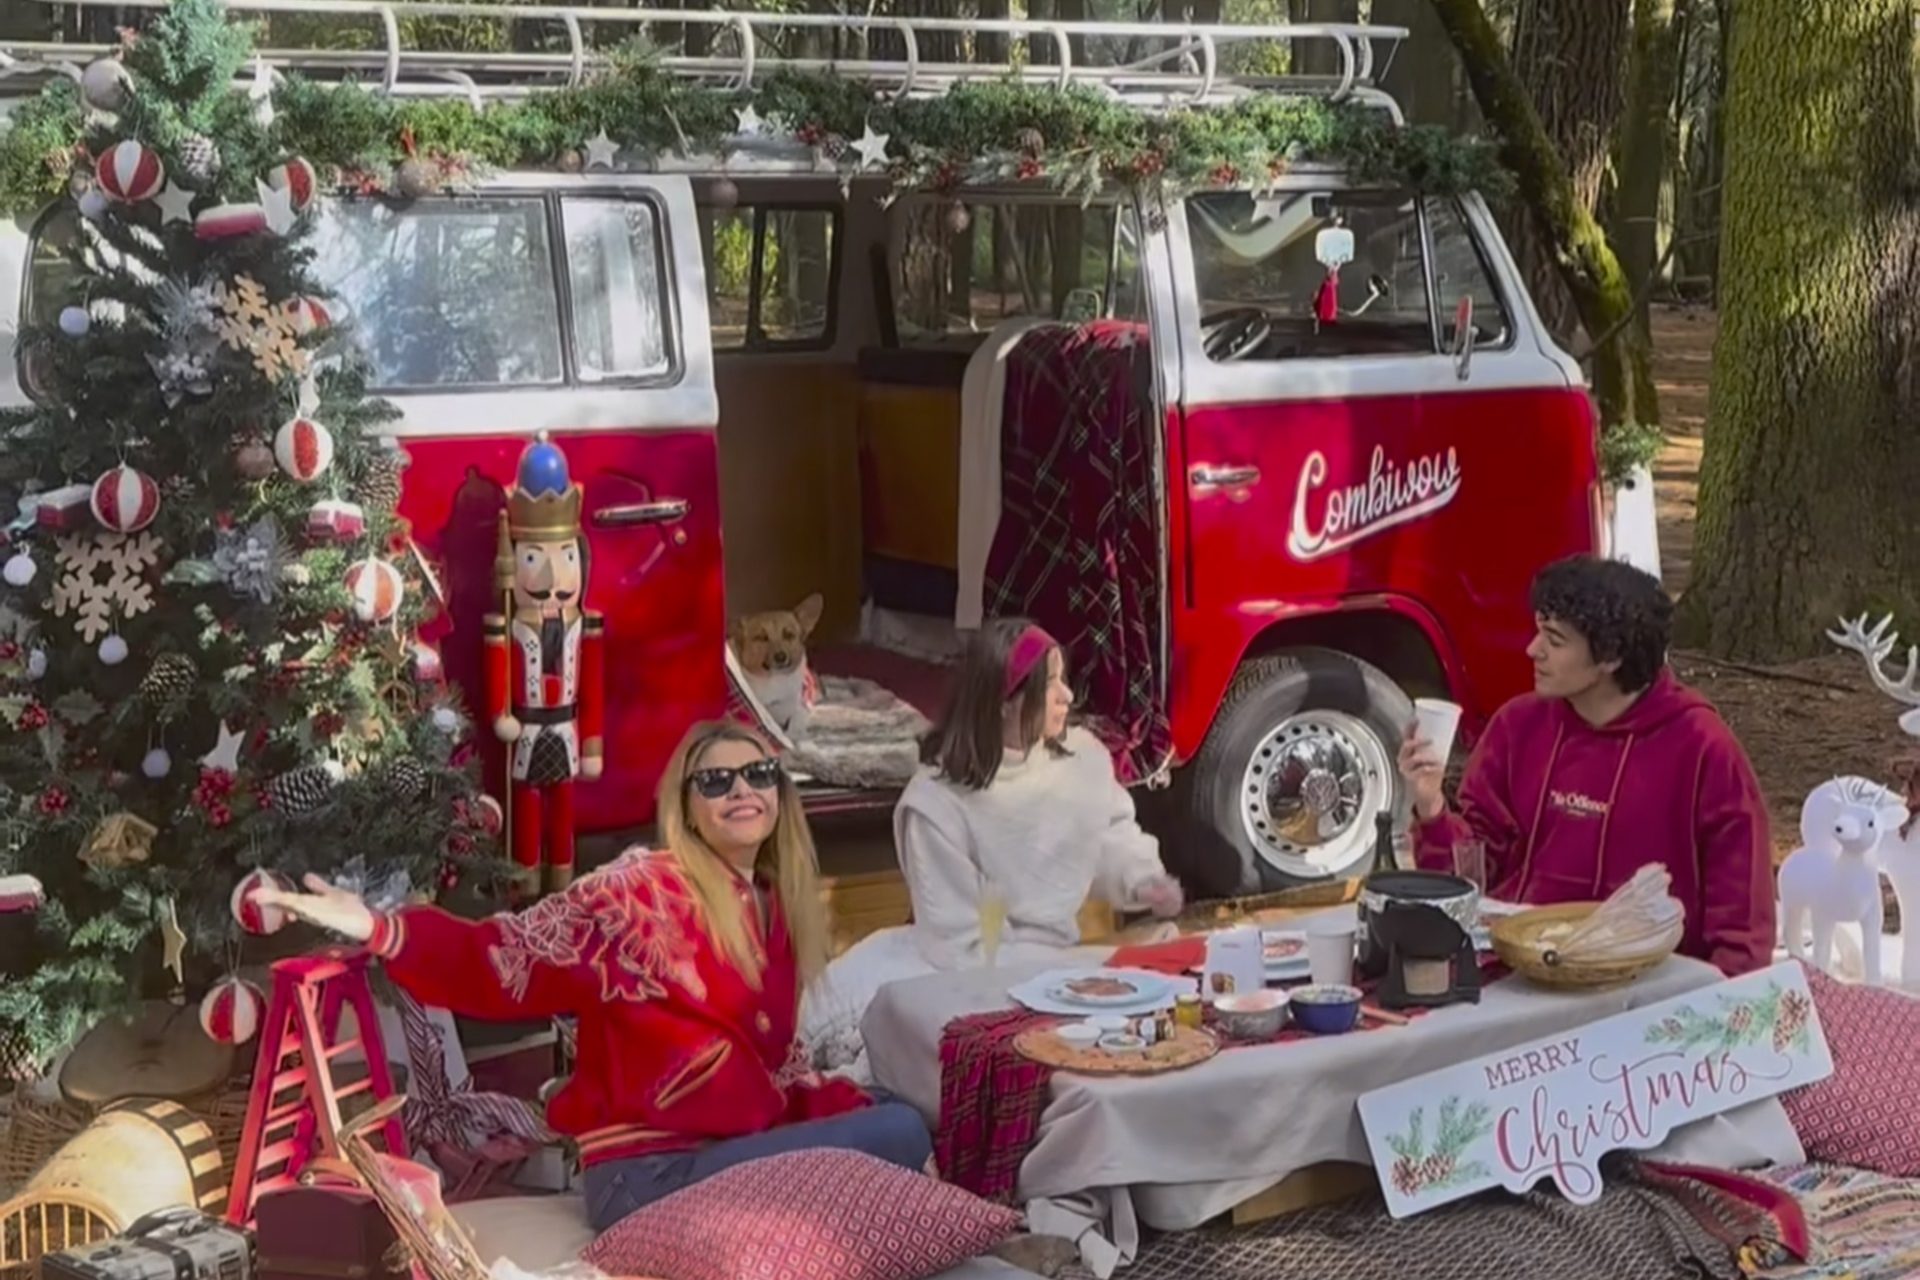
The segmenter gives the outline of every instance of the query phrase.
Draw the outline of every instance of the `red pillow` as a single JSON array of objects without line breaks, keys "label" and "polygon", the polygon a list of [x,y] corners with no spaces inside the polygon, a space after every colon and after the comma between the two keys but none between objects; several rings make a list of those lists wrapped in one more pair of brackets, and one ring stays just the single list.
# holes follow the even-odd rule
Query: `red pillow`
[{"label": "red pillow", "polygon": [[1016,1212],[859,1151],[822,1149],[776,1155],[739,1165],[648,1205],[618,1222],[582,1253],[582,1259],[614,1277],[650,1276],[666,1280],[921,1280],[977,1257],[1012,1235],[1022,1221]]},{"label": "red pillow", "polygon": [[1914,1097],[1920,1090],[1920,1000],[1885,988],[1840,982],[1810,965],[1802,965],[1835,1068],[1826,1079],[1785,1093],[1781,1100],[1810,1160],[1862,1168],[1897,1177],[1920,1177],[1920,1127],[1913,1124]]}]

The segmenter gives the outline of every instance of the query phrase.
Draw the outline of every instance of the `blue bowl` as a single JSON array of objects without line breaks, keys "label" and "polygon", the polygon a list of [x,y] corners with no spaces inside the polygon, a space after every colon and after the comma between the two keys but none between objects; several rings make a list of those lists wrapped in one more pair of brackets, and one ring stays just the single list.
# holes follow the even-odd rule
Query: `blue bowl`
[{"label": "blue bowl", "polygon": [[1357,987],[1332,985],[1311,985],[1295,989],[1290,998],[1292,1021],[1303,1029],[1316,1034],[1337,1034],[1351,1031],[1358,1023],[1362,993]]}]

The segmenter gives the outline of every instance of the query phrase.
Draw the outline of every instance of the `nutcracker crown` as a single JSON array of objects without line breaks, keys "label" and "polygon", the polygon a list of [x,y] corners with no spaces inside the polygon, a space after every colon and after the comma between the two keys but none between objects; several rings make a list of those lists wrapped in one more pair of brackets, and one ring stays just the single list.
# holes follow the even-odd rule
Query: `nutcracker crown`
[{"label": "nutcracker crown", "polygon": [[571,481],[566,456],[543,431],[521,455],[514,490],[508,495],[507,524],[511,538],[556,541],[579,536],[583,495],[581,487]]}]

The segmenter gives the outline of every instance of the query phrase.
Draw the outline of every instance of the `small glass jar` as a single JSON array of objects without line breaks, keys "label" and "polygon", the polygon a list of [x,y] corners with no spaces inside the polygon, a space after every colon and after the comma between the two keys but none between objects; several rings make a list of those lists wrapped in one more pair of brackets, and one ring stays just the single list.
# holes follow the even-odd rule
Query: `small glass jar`
[{"label": "small glass jar", "polygon": [[1199,1030],[1204,1025],[1204,1011],[1199,995],[1191,993],[1184,993],[1177,996],[1174,1012],[1174,1019],[1176,1026]]}]

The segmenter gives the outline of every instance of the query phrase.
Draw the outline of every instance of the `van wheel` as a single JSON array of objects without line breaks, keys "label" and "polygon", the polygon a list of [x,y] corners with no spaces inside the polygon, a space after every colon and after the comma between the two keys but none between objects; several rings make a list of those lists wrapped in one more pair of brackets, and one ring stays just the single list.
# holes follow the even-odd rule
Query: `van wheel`
[{"label": "van wheel", "polygon": [[1289,888],[1363,870],[1372,854],[1378,813],[1389,805],[1399,815],[1407,803],[1396,763],[1398,744],[1413,716],[1411,701],[1385,673],[1360,659],[1325,649],[1298,649],[1246,663],[1230,687],[1206,741],[1181,780],[1191,818],[1212,828],[1240,853],[1243,892]]}]

